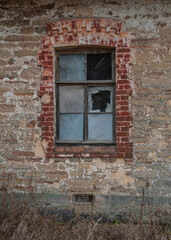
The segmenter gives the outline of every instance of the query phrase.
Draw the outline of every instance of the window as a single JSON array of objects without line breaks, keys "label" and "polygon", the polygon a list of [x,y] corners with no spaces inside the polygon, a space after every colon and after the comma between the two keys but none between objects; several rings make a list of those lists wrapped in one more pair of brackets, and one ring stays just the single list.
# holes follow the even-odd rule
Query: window
[{"label": "window", "polygon": [[[130,139],[130,129],[132,128],[133,118],[129,100],[132,95],[132,86],[133,82],[129,77],[129,67],[131,63],[130,34],[121,31],[122,27],[122,22],[111,19],[99,18],[84,18],[82,19],[63,19],[53,22],[47,23],[48,33],[42,35],[42,41],[41,48],[38,52],[38,63],[42,68],[42,74],[38,94],[42,99],[42,108],[38,120],[38,125],[41,129],[42,140],[46,142],[46,158],[70,158],[77,157],[90,158],[94,157],[107,158],[123,158],[127,160],[133,159],[133,145]],[[64,102],[66,92],[72,96],[72,102],[68,96],[67,101],[71,103],[74,102],[71,107],[64,106],[62,111],[61,106]],[[67,60],[74,58],[80,59],[67,64]],[[60,72],[67,70],[62,79]],[[103,106],[103,96],[105,96],[106,100]],[[62,60],[66,68],[62,68]],[[102,60],[102,54],[107,57]],[[75,73],[79,73],[78,80]],[[107,65],[109,70],[105,71]],[[107,78],[103,75],[107,73]],[[71,118],[75,116],[75,121]],[[69,76],[74,78],[70,80]],[[100,57],[101,61],[96,58]],[[80,104],[79,108],[76,103]],[[110,119],[104,120],[105,117]],[[52,61],[57,59],[59,61]]]},{"label": "window", "polygon": [[114,144],[116,135],[115,132],[115,68],[115,54],[114,50],[101,50],[97,49],[92,51],[87,50],[77,51],[56,52],[57,59],[56,86],[56,114],[57,112],[56,121],[56,143],[67,144]]}]

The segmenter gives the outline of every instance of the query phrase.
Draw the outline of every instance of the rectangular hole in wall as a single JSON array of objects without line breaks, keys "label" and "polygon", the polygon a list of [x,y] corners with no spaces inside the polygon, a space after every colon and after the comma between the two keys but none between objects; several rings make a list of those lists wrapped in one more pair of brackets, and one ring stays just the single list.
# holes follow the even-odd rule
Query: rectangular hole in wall
[{"label": "rectangular hole in wall", "polygon": [[95,196],[92,194],[75,194],[77,195],[73,195],[73,203],[76,204],[93,204],[95,200]]}]

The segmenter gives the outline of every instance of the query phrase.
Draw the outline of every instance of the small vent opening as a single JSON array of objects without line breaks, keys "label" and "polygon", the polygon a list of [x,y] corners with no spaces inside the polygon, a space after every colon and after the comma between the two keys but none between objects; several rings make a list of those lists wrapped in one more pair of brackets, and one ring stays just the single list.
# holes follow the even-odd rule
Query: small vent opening
[{"label": "small vent opening", "polygon": [[76,204],[90,204],[94,203],[95,197],[93,194],[75,194],[77,195],[73,195],[73,203]]}]

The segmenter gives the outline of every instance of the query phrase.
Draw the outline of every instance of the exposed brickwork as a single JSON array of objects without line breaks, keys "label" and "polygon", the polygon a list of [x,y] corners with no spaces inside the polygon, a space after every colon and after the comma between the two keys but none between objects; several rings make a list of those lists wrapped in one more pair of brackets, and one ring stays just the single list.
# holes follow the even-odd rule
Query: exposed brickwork
[{"label": "exposed brickwork", "polygon": [[[48,35],[42,35],[42,49],[38,53],[38,62],[42,67],[42,79],[40,85],[39,97],[48,94],[51,98],[49,103],[42,103],[42,112],[38,120],[38,125],[42,130],[42,138],[47,141],[48,145],[46,151],[46,157],[83,157],[87,156],[91,157],[128,158],[133,158],[133,146],[130,141],[129,135],[129,131],[132,126],[133,118],[129,108],[129,98],[132,94],[132,90],[131,83],[129,79],[129,68],[131,56],[131,51],[129,47],[129,39],[126,33],[122,34],[121,29],[122,23],[117,21],[106,19],[74,19],[69,20],[61,20],[57,22],[47,23]],[[79,47],[80,46],[93,46],[92,45],[99,46],[112,47],[116,49],[116,134],[117,136],[116,147],[108,147],[104,148],[96,147],[67,147],[67,151],[65,147],[54,147],[54,117],[55,113],[54,102],[54,76],[55,66],[53,66],[54,48],[73,46]]]}]

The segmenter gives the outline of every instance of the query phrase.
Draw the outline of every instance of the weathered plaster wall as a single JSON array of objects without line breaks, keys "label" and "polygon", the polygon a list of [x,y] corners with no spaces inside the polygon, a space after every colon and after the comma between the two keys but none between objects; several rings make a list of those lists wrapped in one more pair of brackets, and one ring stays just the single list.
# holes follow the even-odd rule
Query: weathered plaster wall
[{"label": "weathered plaster wall", "polygon": [[[141,188],[145,186],[148,180],[150,184],[150,192],[159,197],[170,198],[171,176],[170,164],[171,158],[171,61],[171,0],[142,0],[138,1],[132,0],[127,1],[121,0],[74,1],[32,0],[19,1],[11,0],[0,0],[0,137],[0,183],[9,182],[16,191],[29,191],[31,185],[36,192],[43,192],[56,194],[65,193],[61,198],[64,205],[70,203],[72,193],[93,193],[98,195],[99,201],[103,203],[105,209],[110,208],[113,203],[117,207],[127,202],[130,196],[141,195]],[[41,76],[41,68],[38,64],[37,53],[41,46],[41,35],[47,32],[46,24],[50,21],[56,21],[60,18],[74,18],[76,17],[102,17],[115,19],[123,22],[122,32],[128,32],[131,40],[132,61],[129,76],[133,89],[133,94],[130,100],[130,108],[133,113],[133,127],[130,134],[130,140],[133,144],[133,160],[127,161],[122,158],[106,158],[90,157],[88,152],[82,157],[61,157],[55,158],[45,159],[47,145],[46,141],[42,141],[41,129],[38,125],[37,119],[41,111],[41,102],[49,103],[49,96],[38,97],[38,92]],[[125,199],[121,204],[107,200],[109,196],[121,197]]]}]

